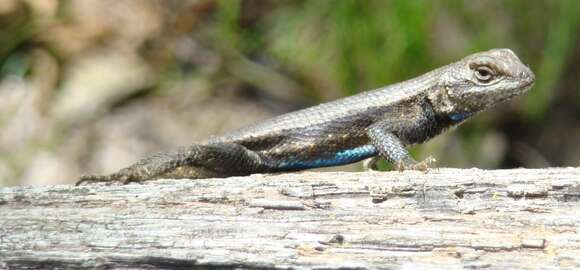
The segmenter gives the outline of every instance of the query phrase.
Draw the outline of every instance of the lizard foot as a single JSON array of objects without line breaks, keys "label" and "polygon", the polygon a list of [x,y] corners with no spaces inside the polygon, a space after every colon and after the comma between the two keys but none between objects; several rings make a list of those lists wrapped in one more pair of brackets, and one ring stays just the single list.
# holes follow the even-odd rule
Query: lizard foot
[{"label": "lizard foot", "polygon": [[434,167],[436,160],[434,157],[430,156],[424,160],[420,162],[412,161],[414,162],[398,162],[395,167],[396,171],[413,170],[418,170],[423,172],[427,172],[430,168]]}]

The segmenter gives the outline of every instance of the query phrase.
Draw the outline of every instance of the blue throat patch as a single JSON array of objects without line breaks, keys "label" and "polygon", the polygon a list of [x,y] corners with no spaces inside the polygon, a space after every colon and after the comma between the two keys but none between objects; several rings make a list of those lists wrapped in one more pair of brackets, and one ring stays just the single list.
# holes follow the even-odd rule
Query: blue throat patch
[{"label": "blue throat patch", "polygon": [[471,116],[471,114],[469,113],[459,113],[455,114],[451,114],[449,117],[452,121],[457,122],[463,121],[464,120]]},{"label": "blue throat patch", "polygon": [[371,145],[367,145],[359,147],[340,151],[329,157],[310,160],[302,160],[296,159],[291,157],[284,161],[280,161],[277,167],[280,169],[298,169],[296,170],[305,169],[323,167],[342,165],[351,163],[355,162],[374,156],[378,153],[375,147]]}]

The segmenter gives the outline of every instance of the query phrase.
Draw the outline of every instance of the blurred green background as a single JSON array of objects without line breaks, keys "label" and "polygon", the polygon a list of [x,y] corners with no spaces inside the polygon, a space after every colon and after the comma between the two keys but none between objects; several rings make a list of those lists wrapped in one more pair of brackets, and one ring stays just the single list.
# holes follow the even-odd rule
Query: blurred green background
[{"label": "blurred green background", "polygon": [[[104,173],[116,170],[152,153],[184,145],[279,114],[408,79],[477,51],[500,47],[512,48],[537,74],[537,84],[529,94],[480,115],[458,128],[423,145],[412,147],[413,156],[420,159],[433,154],[441,167],[511,168],[516,167],[576,166],[580,163],[580,76],[579,1],[426,1],[412,0],[400,1],[314,0],[310,1],[266,0],[151,0],[1,0],[0,5],[0,185],[29,185],[70,183],[83,172]],[[330,170],[361,170],[360,164]]]}]

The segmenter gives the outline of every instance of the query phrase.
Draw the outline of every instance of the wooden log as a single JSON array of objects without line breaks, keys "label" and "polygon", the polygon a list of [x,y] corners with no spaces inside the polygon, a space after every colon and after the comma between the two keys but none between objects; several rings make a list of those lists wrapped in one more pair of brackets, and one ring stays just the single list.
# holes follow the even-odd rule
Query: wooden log
[{"label": "wooden log", "polygon": [[85,186],[10,187],[0,189],[0,269],[82,269],[86,268],[123,269],[259,268],[264,269],[374,269],[378,268],[427,269],[483,268],[492,269],[580,268],[580,168],[549,168],[542,169],[485,170],[475,169],[439,169],[428,172],[320,173],[313,172],[197,180],[163,180],[122,186],[101,184]]}]

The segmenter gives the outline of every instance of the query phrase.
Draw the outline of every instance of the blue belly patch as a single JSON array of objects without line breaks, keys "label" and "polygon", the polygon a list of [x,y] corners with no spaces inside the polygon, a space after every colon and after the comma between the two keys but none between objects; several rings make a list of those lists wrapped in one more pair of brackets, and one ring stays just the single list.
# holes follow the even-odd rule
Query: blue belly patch
[{"label": "blue belly patch", "polygon": [[305,160],[294,158],[295,159],[290,158],[284,161],[280,161],[277,166],[280,169],[296,169],[296,170],[322,167],[335,166],[347,164],[355,162],[374,156],[378,153],[375,147],[371,145],[366,145],[360,147],[344,150],[338,152],[333,156],[329,157],[310,160]]}]

